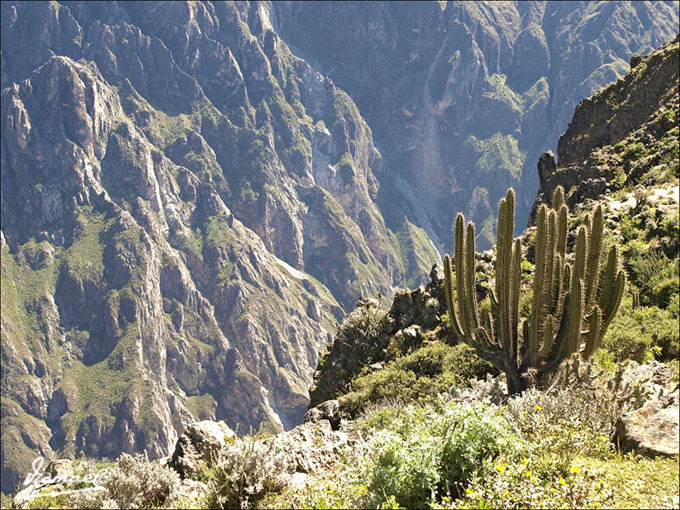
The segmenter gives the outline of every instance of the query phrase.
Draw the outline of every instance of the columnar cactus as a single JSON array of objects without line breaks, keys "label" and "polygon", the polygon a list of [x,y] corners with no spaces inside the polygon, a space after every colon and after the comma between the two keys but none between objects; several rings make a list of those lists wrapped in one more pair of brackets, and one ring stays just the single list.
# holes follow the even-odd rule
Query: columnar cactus
[{"label": "columnar cactus", "polygon": [[636,291],[632,292],[632,305],[633,309],[641,308],[640,307],[640,293]]},{"label": "columnar cactus", "polygon": [[537,216],[536,255],[531,316],[523,322],[521,336],[519,332],[519,313],[522,249],[520,240],[513,240],[514,220],[514,192],[511,188],[500,202],[498,220],[495,289],[489,289],[491,305],[479,318],[475,286],[475,227],[470,221],[464,233],[465,219],[459,212],[455,225],[455,301],[451,260],[448,255],[444,258],[445,290],[452,332],[474,348],[481,357],[506,373],[509,394],[518,393],[526,389],[528,382],[527,374],[531,371],[537,376],[553,371],[566,359],[578,352],[585,360],[595,351],[620,304],[625,282],[625,273],[618,268],[618,252],[616,246],[610,249],[605,269],[600,269],[603,226],[602,208],[598,206],[592,217],[588,216],[577,232],[573,261],[568,262],[566,253],[568,212],[562,187],[558,187],[554,195],[551,209],[542,204]]}]

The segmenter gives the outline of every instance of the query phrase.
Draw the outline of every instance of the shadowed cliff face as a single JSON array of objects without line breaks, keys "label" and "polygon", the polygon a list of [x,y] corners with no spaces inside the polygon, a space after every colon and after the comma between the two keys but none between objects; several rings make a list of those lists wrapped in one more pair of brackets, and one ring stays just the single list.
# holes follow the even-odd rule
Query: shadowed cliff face
[{"label": "shadowed cliff face", "polygon": [[[438,255],[426,232],[446,248],[449,219],[461,207],[478,221],[486,219],[500,189],[528,178],[523,166],[547,139],[555,110],[583,97],[574,92],[595,73],[614,80],[620,68],[604,74],[607,63],[652,46],[670,31],[678,15],[664,3],[632,8],[583,5],[571,9],[525,3],[497,5],[383,4],[349,5],[177,2],[2,2],[2,136],[1,140],[2,288],[2,491],[14,490],[36,455],[114,457],[123,452],[145,451],[153,458],[167,453],[186,424],[198,419],[221,419],[244,432],[260,426],[272,431],[293,426],[302,419],[318,354],[331,338],[337,321],[361,295],[391,295],[393,286],[421,284]],[[592,64],[569,42],[572,32],[606,56]],[[572,51],[576,78],[559,67]]]},{"label": "shadowed cliff face", "polygon": [[579,101],[626,73],[632,53],[647,53],[677,35],[678,3],[568,2],[485,2],[379,3],[345,2],[331,6],[318,2],[275,2],[276,29],[297,55],[305,57],[352,96],[372,129],[377,146],[385,156],[386,173],[377,175],[400,193],[407,214],[430,235],[443,252],[452,249],[452,220],[460,209],[480,226],[478,244],[485,249],[493,242],[495,207],[509,185],[518,191],[518,225],[525,224],[538,185],[535,163],[542,152],[555,146]]}]

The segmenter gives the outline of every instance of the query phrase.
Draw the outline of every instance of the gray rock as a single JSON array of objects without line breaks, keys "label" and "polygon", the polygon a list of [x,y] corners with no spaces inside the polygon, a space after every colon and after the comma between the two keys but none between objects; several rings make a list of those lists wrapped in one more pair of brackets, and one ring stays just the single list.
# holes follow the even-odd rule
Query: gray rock
[{"label": "gray rock", "polygon": [[617,423],[616,430],[616,438],[623,451],[631,451],[650,457],[662,456],[669,457],[679,456],[679,392],[677,388],[673,393],[649,401],[641,408],[624,414]]},{"label": "gray rock", "polygon": [[539,159],[537,166],[539,178],[539,182],[543,183],[547,182],[552,175],[556,170],[556,163],[552,151],[549,151],[542,154]]},{"label": "gray rock", "polygon": [[200,465],[214,457],[221,448],[225,446],[229,440],[235,438],[235,433],[222,421],[217,422],[206,420],[195,423],[188,427],[178,440],[168,465],[177,471],[182,477],[186,477],[196,472]]},{"label": "gray rock", "polygon": [[317,422],[307,422],[277,436],[272,440],[277,442],[287,450],[295,462],[295,472],[311,474],[327,467],[337,461],[337,454],[341,448],[355,444],[362,439],[358,433],[351,429],[333,430],[328,420],[322,418]]},{"label": "gray rock", "polygon": [[316,423],[322,420],[328,420],[332,428],[336,430],[339,428],[341,421],[340,405],[338,400],[332,399],[334,400],[328,400],[313,408],[309,409],[305,415],[305,423]]}]

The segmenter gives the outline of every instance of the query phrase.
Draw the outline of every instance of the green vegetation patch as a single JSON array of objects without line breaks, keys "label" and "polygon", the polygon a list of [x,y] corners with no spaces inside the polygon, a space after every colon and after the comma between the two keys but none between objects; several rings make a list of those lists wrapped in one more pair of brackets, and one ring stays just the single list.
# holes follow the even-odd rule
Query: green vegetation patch
[{"label": "green vegetation patch", "polygon": [[508,105],[513,109],[519,112],[523,112],[523,102],[522,97],[506,85],[507,75],[494,73],[489,77],[488,82],[491,86],[491,90],[483,94],[485,97],[497,100]]},{"label": "green vegetation patch", "polygon": [[446,392],[452,388],[466,386],[474,379],[482,378],[493,370],[491,365],[481,360],[469,346],[462,344],[451,346],[440,341],[436,341],[388,363],[382,369],[361,375],[353,380],[351,384],[352,390],[341,398],[342,407],[354,413],[374,403],[393,400],[424,403],[434,401],[438,394]]},{"label": "green vegetation patch", "polygon": [[521,175],[522,166],[524,162],[526,155],[519,150],[518,141],[511,135],[505,135],[499,132],[484,140],[481,140],[474,136],[471,136],[466,140],[465,145],[479,154],[476,166],[481,170],[488,173],[504,175],[508,174],[514,179],[519,179]]}]

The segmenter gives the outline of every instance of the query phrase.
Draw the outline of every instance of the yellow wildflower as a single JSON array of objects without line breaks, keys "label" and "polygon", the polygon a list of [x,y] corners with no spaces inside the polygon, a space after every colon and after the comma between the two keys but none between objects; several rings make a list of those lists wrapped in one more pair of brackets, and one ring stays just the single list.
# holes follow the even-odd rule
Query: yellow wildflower
[{"label": "yellow wildflower", "polygon": [[537,404],[536,406],[536,410],[541,411],[542,409],[542,407],[541,406]]},{"label": "yellow wildflower", "polygon": [[504,472],[506,468],[503,465],[499,464],[495,466],[495,469],[500,473]]},{"label": "yellow wildflower", "polygon": [[468,488],[467,490],[466,488],[466,493],[471,496],[475,496],[477,494],[474,491]]},{"label": "yellow wildflower", "polygon": [[530,471],[526,471],[525,474],[525,476],[530,477],[534,474]]},{"label": "yellow wildflower", "polygon": [[566,483],[564,479],[565,478],[560,477],[558,481],[559,484],[561,485],[565,485]]},{"label": "yellow wildflower", "polygon": [[579,469],[576,467],[572,467],[571,470],[572,473],[575,474],[579,473]]}]

